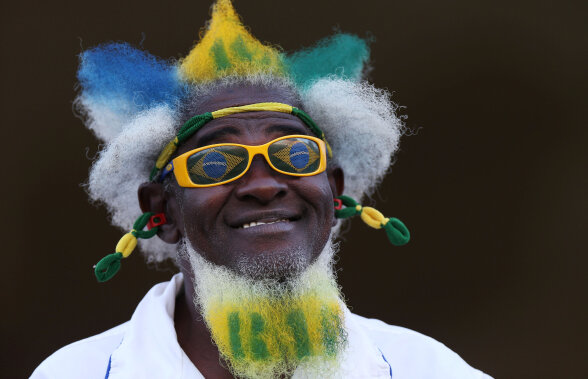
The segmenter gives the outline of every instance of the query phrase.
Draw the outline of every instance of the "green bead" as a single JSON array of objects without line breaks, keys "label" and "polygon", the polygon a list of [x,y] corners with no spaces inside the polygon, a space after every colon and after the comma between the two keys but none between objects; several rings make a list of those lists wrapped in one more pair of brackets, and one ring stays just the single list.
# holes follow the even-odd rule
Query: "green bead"
[{"label": "green bead", "polygon": [[105,282],[111,279],[119,270],[121,266],[122,253],[118,252],[116,253],[110,254],[101,259],[95,266],[95,276],[99,282]]},{"label": "green bead", "polygon": [[351,207],[342,209],[338,210],[335,210],[335,217],[344,219],[347,218],[354,216],[359,213],[354,207]]},{"label": "green bead", "polygon": [[391,243],[396,246],[400,246],[404,245],[408,243],[410,239],[410,233],[408,229],[399,219],[395,218],[390,218],[387,224],[383,227],[386,232],[388,238]]}]

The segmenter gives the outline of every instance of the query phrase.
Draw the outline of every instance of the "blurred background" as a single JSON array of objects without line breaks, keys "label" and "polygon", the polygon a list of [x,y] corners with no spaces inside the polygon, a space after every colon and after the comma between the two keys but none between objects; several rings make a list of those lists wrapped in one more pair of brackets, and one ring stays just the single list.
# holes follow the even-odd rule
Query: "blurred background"
[{"label": "blurred background", "polygon": [[[588,234],[588,129],[585,125],[588,51],[587,3],[583,1],[509,1],[423,0],[399,1],[235,0],[236,8],[258,39],[278,44],[291,52],[339,30],[373,37],[371,82],[392,92],[413,135],[404,137],[393,168],[372,201],[386,215],[402,218],[414,235],[410,245],[392,249],[383,234],[371,230],[357,219],[344,237],[338,265],[340,282],[353,312],[417,330],[446,344],[472,365],[498,378],[583,378],[588,368],[586,281]],[[100,144],[71,112],[76,90],[77,55],[84,49],[109,41],[128,41],[164,58],[180,58],[189,51],[209,15],[211,1],[55,1],[2,2],[0,20],[2,48],[2,160],[10,173],[1,181],[3,249],[1,351],[3,377],[26,377],[46,357],[61,346],[127,321],[149,287],[172,276],[172,264],[158,270],[146,267],[138,253],[125,263],[122,272],[109,283],[97,284],[91,266],[113,249],[122,232],[109,225],[104,208],[90,205],[81,186]]]}]

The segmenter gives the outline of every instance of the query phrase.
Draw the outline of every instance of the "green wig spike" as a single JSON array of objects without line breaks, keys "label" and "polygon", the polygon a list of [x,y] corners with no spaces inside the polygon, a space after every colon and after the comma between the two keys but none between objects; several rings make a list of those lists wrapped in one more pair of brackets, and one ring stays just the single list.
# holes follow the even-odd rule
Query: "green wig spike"
[{"label": "green wig spike", "polygon": [[339,33],[319,41],[314,47],[300,50],[289,55],[285,58],[285,63],[290,76],[300,88],[306,88],[316,80],[323,77],[336,76],[345,78],[356,81],[360,80],[369,57],[369,49],[367,41],[352,34]]}]

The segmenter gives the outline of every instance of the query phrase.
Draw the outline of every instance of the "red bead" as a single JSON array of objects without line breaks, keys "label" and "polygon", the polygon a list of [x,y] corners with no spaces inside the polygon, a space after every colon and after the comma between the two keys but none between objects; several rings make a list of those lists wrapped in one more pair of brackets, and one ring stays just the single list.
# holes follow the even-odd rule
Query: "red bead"
[{"label": "red bead", "polygon": [[158,214],[152,215],[147,224],[147,229],[150,230],[155,227],[162,225],[166,223],[166,219],[164,213],[160,213]]}]

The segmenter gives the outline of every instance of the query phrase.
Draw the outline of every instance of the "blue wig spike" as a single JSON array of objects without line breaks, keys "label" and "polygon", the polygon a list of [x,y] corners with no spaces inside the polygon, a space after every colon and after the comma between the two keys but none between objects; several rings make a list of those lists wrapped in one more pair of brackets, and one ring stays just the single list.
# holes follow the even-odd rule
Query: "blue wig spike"
[{"label": "blue wig spike", "polygon": [[104,106],[113,113],[127,116],[132,116],[136,113],[158,103],[173,104],[181,94],[180,82],[177,77],[177,71],[176,67],[146,52],[135,48],[126,43],[110,43],[93,48],[82,53],[80,57],[80,66],[78,72],[78,79],[82,88],[82,95],[87,101]]},{"label": "blue wig spike", "polygon": [[356,81],[361,79],[362,72],[369,57],[369,48],[367,43],[364,39],[349,34],[339,33],[320,41],[313,47],[296,52],[291,54],[286,57],[286,62],[291,76],[299,87],[304,88],[319,78],[329,76],[336,76]]}]

